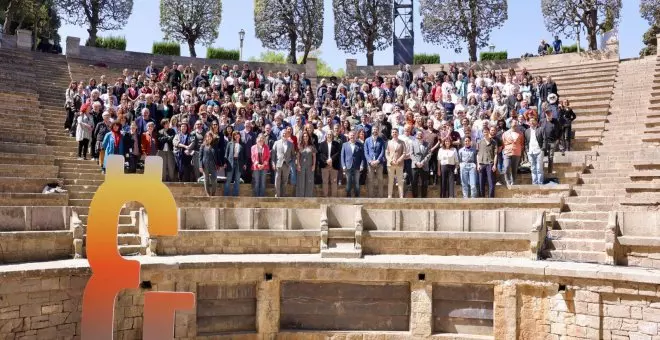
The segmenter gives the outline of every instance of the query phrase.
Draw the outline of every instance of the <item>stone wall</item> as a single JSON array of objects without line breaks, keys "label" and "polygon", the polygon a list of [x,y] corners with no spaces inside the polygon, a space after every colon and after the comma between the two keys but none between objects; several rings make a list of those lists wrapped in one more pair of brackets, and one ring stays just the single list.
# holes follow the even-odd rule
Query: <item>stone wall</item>
[{"label": "stone wall", "polygon": [[621,211],[616,213],[616,224],[610,226],[611,232],[615,237],[612,237],[613,257],[613,262],[622,265],[646,267],[647,268],[660,268],[660,215],[654,211],[626,212]]},{"label": "stone wall", "polygon": [[[259,339],[275,337],[285,339],[348,339],[368,337],[372,339],[432,338],[455,339],[657,339],[660,320],[660,291],[655,283],[660,281],[660,273],[626,268],[615,271],[612,267],[555,263],[536,267],[510,265],[506,267],[484,259],[463,263],[447,259],[440,265],[421,260],[398,263],[377,260],[329,261],[308,256],[297,259],[247,256],[222,259],[218,257],[162,258],[143,263],[141,279],[145,288],[127,290],[120,293],[115,304],[115,339],[136,340],[142,337],[144,293],[150,291],[183,291],[196,293],[197,305],[196,311],[176,313],[175,322],[175,339]],[[85,261],[69,260],[60,263],[38,264],[27,270],[6,265],[0,274],[0,339],[79,339],[82,295],[89,273]],[[303,308],[309,312],[299,317],[294,311]],[[384,322],[374,314],[400,321]]]},{"label": "stone wall", "polygon": [[157,238],[156,254],[169,256],[174,255],[209,254],[310,254],[319,252],[320,232],[310,231],[248,231],[226,230],[224,231],[179,231],[178,236],[168,237],[161,237]]},{"label": "stone wall", "polygon": [[[299,73],[306,72],[308,77],[316,78],[316,63],[314,59],[306,65],[290,64],[279,64],[256,62],[199,58],[179,56],[164,56],[138,52],[116,50],[91,47],[80,45],[80,38],[74,37],[67,37],[67,46],[66,51],[67,57],[74,60],[79,63],[88,64],[104,63],[112,68],[128,68],[132,71],[133,70],[145,71],[144,70],[152,59],[156,67],[160,69],[165,65],[171,66],[173,62],[185,65],[193,64],[198,68],[204,65],[211,65],[215,67],[226,64],[230,67],[247,63],[253,71],[262,66],[265,72],[272,71],[284,71],[288,69],[293,73],[295,72]],[[93,74],[89,76],[97,77],[101,74]]]},{"label": "stone wall", "polygon": [[38,261],[46,261],[73,258],[73,232],[69,228],[69,219],[71,211],[70,207],[39,207],[12,206],[8,207],[0,207],[0,263],[12,263]]},{"label": "stone wall", "polygon": [[[512,68],[517,69],[525,67],[529,69],[557,67],[593,62],[614,61],[618,61],[619,57],[618,48],[593,51],[583,51],[579,53],[573,53],[526,58],[527,59],[514,58],[502,61],[459,62],[455,64],[466,69],[473,67],[478,70],[487,69],[498,70]],[[399,69],[399,65],[367,66],[357,66],[356,59],[346,59],[346,66],[347,76],[370,77],[374,75],[375,71],[379,71],[381,75],[394,75]],[[444,67],[445,71],[449,70],[450,63],[440,64],[412,65],[412,69],[415,74],[419,72],[420,67],[424,66],[426,71],[433,74],[440,69],[441,65]]]},{"label": "stone wall", "polygon": [[543,210],[475,210],[469,211],[447,210],[407,210],[367,209],[358,205],[324,205],[318,209],[218,208],[178,208],[179,232],[176,236],[150,238],[156,255],[231,254],[307,254],[318,253],[321,234],[321,216],[327,216],[329,228],[356,228],[358,223],[353,209],[358,208],[362,217],[362,244],[365,254],[411,254],[481,256],[530,257],[537,248],[530,240],[537,240],[545,235],[544,231],[535,229],[538,222],[544,215]]}]

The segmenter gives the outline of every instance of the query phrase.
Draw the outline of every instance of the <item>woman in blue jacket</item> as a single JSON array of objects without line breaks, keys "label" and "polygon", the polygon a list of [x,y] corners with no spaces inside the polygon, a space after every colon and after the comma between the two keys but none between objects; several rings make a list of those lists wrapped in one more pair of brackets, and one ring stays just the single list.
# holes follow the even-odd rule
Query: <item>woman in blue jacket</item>
[{"label": "woman in blue jacket", "polygon": [[105,151],[105,155],[103,164],[102,168],[103,170],[103,174],[105,174],[107,161],[109,155],[124,155],[124,142],[122,137],[121,128],[121,123],[116,122],[111,125],[111,130],[104,137],[102,143],[102,147]]}]

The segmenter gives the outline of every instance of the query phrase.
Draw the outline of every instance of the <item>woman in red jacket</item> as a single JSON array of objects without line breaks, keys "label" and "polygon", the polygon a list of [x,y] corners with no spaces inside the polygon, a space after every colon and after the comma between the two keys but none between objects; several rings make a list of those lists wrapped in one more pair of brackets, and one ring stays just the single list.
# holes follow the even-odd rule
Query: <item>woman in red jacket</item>
[{"label": "woman in red jacket", "polygon": [[265,197],[265,176],[269,169],[270,159],[270,151],[268,146],[265,142],[265,135],[261,134],[257,136],[256,144],[252,146],[251,151],[252,169],[253,181],[252,179],[254,197]]}]

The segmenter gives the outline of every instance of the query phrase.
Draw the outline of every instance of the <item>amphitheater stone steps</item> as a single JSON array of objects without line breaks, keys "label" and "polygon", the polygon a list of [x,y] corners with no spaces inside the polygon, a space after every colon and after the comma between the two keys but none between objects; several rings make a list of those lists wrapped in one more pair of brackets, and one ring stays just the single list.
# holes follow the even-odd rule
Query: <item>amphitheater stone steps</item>
[{"label": "amphitheater stone steps", "polygon": [[[50,70],[42,76],[43,82],[54,85],[59,91],[54,91],[49,87],[35,87],[37,92],[46,132],[46,144],[50,146],[55,159],[55,163],[59,165],[58,177],[63,179],[65,186],[68,190],[68,205],[73,207],[79,215],[86,213],[95,190],[103,179],[99,166],[94,161],[80,161],[76,159],[77,153],[77,142],[63,130],[63,125],[66,114],[63,109],[64,91],[71,80],[68,63],[65,56],[42,54],[34,54],[34,68]],[[136,230],[129,230],[134,233],[121,232],[118,239],[119,251],[123,255],[145,254]],[[120,219],[128,220],[128,223],[133,223],[128,211],[124,211]],[[92,188],[83,184],[90,181],[95,184]],[[86,216],[83,220],[83,225],[86,229]],[[81,183],[71,185],[71,183]]]},{"label": "amphitheater stone steps", "polygon": [[[555,230],[549,231],[550,243],[542,255],[548,260],[602,263],[606,260],[605,247],[605,231],[608,221],[608,212],[622,207],[619,201],[629,199],[630,195],[625,188],[626,183],[632,182],[629,176],[635,161],[631,154],[643,154],[647,152],[641,140],[644,123],[634,122],[635,118],[643,116],[649,105],[649,99],[644,93],[649,91],[653,83],[652,79],[636,76],[640,74],[651,74],[656,65],[655,57],[633,60],[623,61],[617,66],[616,79],[613,85],[609,113],[603,130],[602,141],[593,147],[599,156],[589,158],[592,164],[581,176],[581,184],[574,186],[573,191],[575,195],[565,199],[566,210],[556,217]],[[630,96],[630,90],[636,91],[639,95]]]}]

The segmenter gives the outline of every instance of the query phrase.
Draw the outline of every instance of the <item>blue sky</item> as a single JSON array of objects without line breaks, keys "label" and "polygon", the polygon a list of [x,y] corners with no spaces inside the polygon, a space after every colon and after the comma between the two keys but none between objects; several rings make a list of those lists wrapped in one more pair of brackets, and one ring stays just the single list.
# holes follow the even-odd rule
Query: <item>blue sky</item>
[{"label": "blue sky", "polygon": [[[551,40],[552,36],[545,28],[540,7],[541,0],[509,0],[509,19],[502,27],[491,34],[491,44],[495,45],[497,50],[507,50],[510,57],[518,57],[527,52],[535,52],[540,39]],[[238,50],[239,44],[238,30],[243,29],[247,32],[244,43],[244,59],[258,55],[264,50],[260,41],[254,36],[253,0],[224,0],[223,6],[222,20],[219,31],[219,36],[212,46]],[[159,26],[159,0],[135,0],[134,11],[123,30],[99,33],[100,36],[113,35],[124,35],[127,39],[127,50],[150,53],[153,42],[163,40],[163,35]],[[621,58],[637,57],[643,45],[641,41],[643,33],[648,29],[648,24],[639,16],[639,0],[625,0],[619,30],[620,48]],[[336,48],[334,38],[332,0],[325,0],[324,40],[320,50],[322,58],[334,68],[344,68],[346,58],[358,58],[358,65],[366,65],[366,58],[364,54],[352,55],[344,53]],[[468,59],[466,49],[460,54],[456,54],[453,50],[445,49],[424,42],[420,30],[420,19],[417,0],[415,0],[415,53],[440,53],[441,62],[464,61]],[[63,24],[59,32],[65,42],[65,36],[78,36],[84,43],[88,35],[85,27]],[[374,60],[375,65],[392,65],[392,47],[386,50],[376,52]],[[198,56],[205,56],[205,46],[197,46],[196,51]],[[187,44],[182,44],[182,55],[189,55]],[[563,38],[565,45],[574,43],[569,39]],[[587,45],[583,36],[581,46]]]}]

